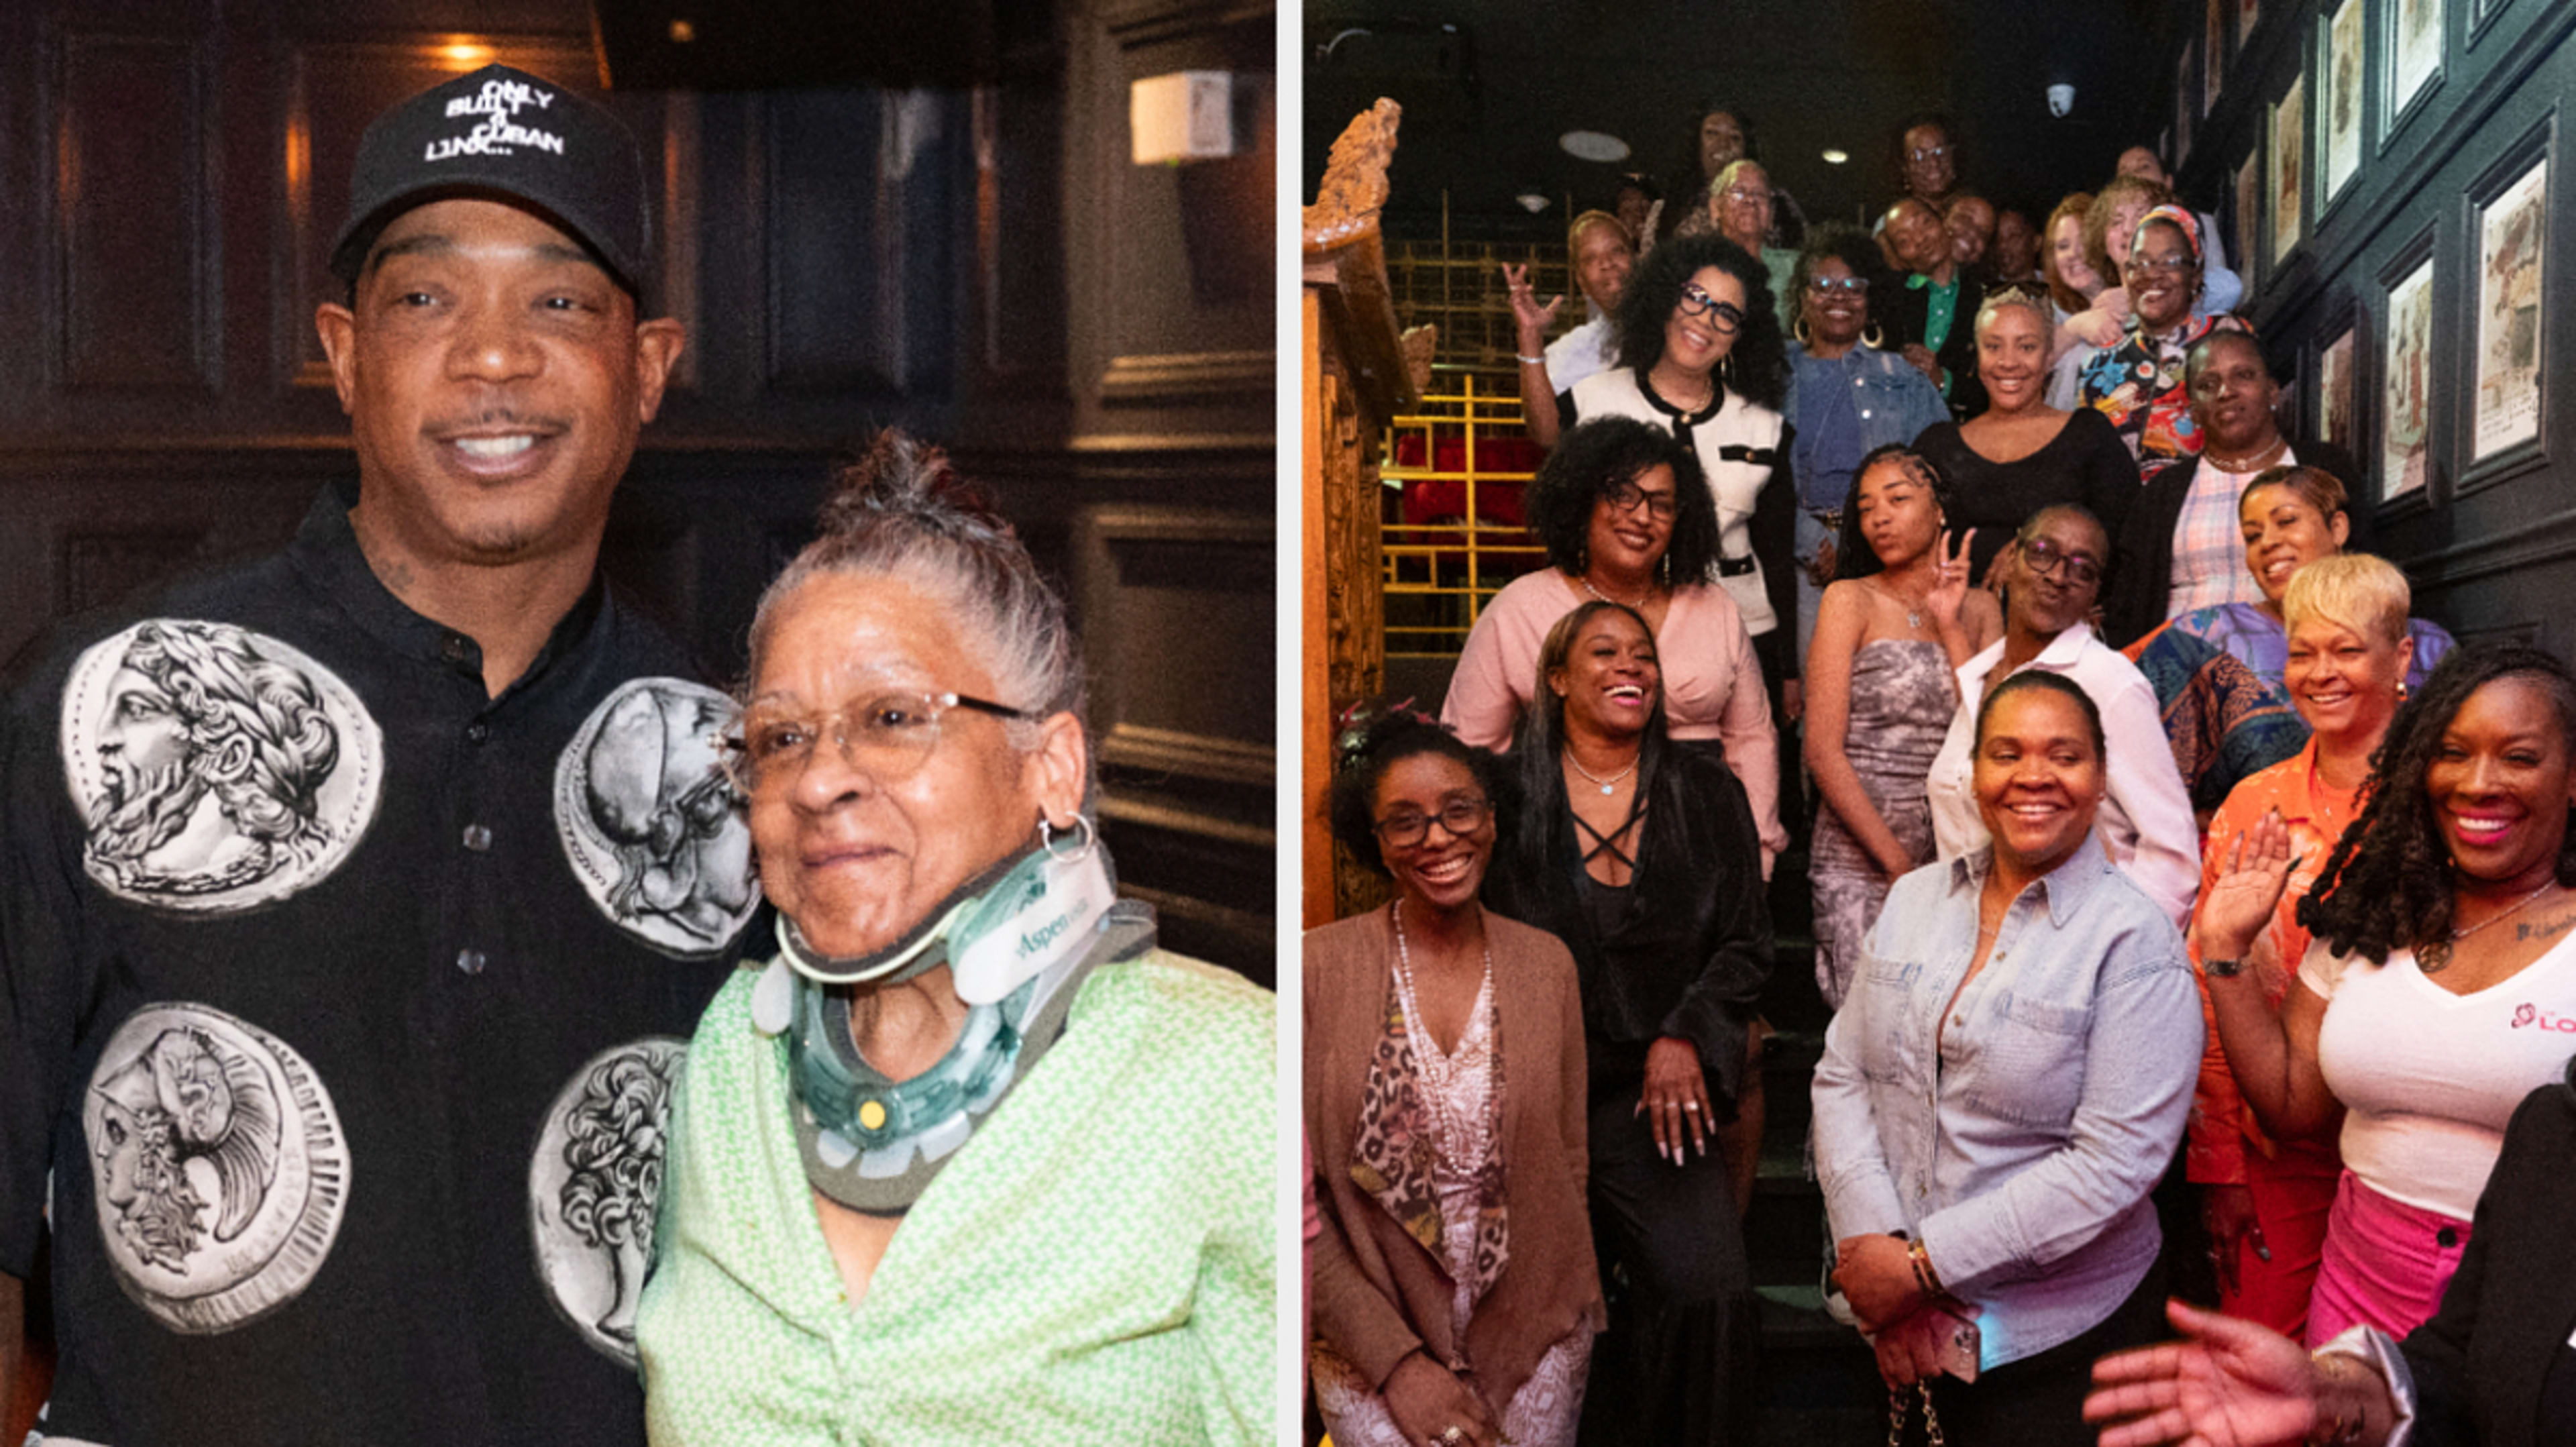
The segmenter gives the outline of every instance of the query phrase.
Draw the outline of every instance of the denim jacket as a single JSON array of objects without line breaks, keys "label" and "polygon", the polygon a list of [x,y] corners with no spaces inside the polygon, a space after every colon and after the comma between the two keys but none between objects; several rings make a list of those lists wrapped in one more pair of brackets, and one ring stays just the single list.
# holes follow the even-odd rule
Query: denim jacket
[{"label": "denim jacket", "polygon": [[2144,1278],[2162,1243],[2149,1194],[2175,1153],[2192,1099],[2204,1035],[2197,991],[2180,936],[2164,912],[2126,879],[2089,835],[2069,859],[2009,905],[1986,969],[1960,991],[1976,942],[1979,898],[1992,850],[1917,869],[1896,883],[1868,940],[1851,995],[1833,1020],[1813,1086],[1815,1155],[1835,1238],[1902,1231],[1922,1243],[1945,1288],[1981,1309],[1982,1365],[1990,1369],[2072,1339],[2106,1319]]},{"label": "denim jacket", "polygon": [[[1888,443],[1910,443],[1925,429],[1950,417],[1939,391],[1914,368],[1892,353],[1861,345],[1837,360],[1813,357],[1794,340],[1787,347],[1792,372],[1783,412],[1793,429],[1792,464],[1800,489],[1795,555],[1802,562],[1813,559],[1818,546],[1835,535],[1826,518],[1845,506],[1853,467],[1872,449]],[[1827,426],[1802,424],[1802,392],[1822,387],[1852,396],[1853,410],[1833,409]]]}]

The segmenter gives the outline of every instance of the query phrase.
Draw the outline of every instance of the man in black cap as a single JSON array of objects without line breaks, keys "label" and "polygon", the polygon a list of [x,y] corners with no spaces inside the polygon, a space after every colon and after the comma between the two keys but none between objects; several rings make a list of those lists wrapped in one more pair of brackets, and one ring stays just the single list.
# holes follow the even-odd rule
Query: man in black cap
[{"label": "man in black cap", "polygon": [[[0,735],[0,1361],[15,1359],[18,1290],[49,1222],[59,1368],[41,1431],[56,1441],[98,1443],[639,1443],[644,1433],[616,1245],[649,1240],[662,1122],[643,1106],[607,1134],[575,1120],[601,1080],[673,1076],[676,1048],[730,963],[755,901],[744,847],[705,851],[744,873],[688,918],[628,907],[627,867],[594,806],[593,772],[660,779],[706,765],[708,740],[614,727],[642,695],[659,711],[718,716],[683,652],[604,587],[595,566],[612,494],[684,342],[676,322],[641,318],[651,240],[641,155],[607,111],[545,79],[495,65],[414,96],[369,127],[332,266],[349,291],[316,316],[359,462],[356,489],[327,489],[284,553],[63,626],[10,696]],[[694,811],[702,831],[745,830],[739,802]],[[591,1189],[609,1150],[631,1189]]]}]

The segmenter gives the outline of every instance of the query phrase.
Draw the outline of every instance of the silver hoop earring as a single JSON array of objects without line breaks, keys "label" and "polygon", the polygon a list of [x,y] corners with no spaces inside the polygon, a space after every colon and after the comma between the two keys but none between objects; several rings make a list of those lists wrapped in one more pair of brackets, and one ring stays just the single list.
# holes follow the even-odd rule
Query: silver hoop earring
[{"label": "silver hoop earring", "polygon": [[[1089,816],[1077,814],[1072,825],[1062,835],[1042,816],[1039,824],[1042,846],[1051,859],[1061,862],[1075,862],[1089,855],[1097,844],[1096,830]],[[1069,851],[1057,848],[1057,840],[1068,835],[1078,840]]]}]

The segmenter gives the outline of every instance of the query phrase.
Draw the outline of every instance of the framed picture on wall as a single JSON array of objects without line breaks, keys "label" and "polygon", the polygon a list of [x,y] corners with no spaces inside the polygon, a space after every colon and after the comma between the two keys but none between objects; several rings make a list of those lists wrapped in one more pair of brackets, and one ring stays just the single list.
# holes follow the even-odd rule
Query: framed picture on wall
[{"label": "framed picture on wall", "polygon": [[2522,163],[2502,188],[2483,201],[2471,190],[2477,217],[2476,325],[2470,460],[2473,464],[2538,438],[2541,431],[2543,291],[2547,214],[2548,155],[2545,142],[2536,156],[2513,158]]},{"label": "framed picture on wall", "polygon": [[2236,35],[2238,48],[2241,53],[2247,39],[2259,20],[2260,5],[2259,0],[2235,0],[2236,10]]},{"label": "framed picture on wall", "polygon": [[2228,0],[2206,0],[2203,51],[2204,62],[2201,92],[2201,109],[2204,117],[2214,108],[2222,87],[2225,8]]},{"label": "framed picture on wall", "polygon": [[2348,323],[2319,349],[2316,367],[2318,390],[2316,435],[2319,442],[2351,450],[2360,442],[2356,416],[2355,351],[2357,329]]},{"label": "framed picture on wall", "polygon": [[2441,69],[2445,0],[2390,0],[2385,7],[2389,26],[2389,78],[2388,131],[2393,133],[2410,108],[2431,85]]},{"label": "framed picture on wall", "polygon": [[2259,149],[2250,151],[2236,172],[2234,229],[2236,248],[2233,254],[2249,292],[2255,283],[2260,231],[2258,226],[2259,186],[2261,153]]},{"label": "framed picture on wall", "polygon": [[2170,154],[2169,170],[2178,173],[2189,150],[2196,111],[2191,99],[2194,47],[2187,44],[2178,60],[2173,133],[2173,148]]},{"label": "framed picture on wall", "polygon": [[2432,378],[2431,365],[2433,260],[2428,246],[2420,260],[2388,288],[2383,315],[2383,340],[2382,432],[2378,470],[2380,498],[2392,499],[2422,492],[2428,479]]},{"label": "framed picture on wall", "polygon": [[2295,78],[2271,113],[2271,257],[2276,268],[2299,243],[2303,232],[2304,105],[2304,74]]},{"label": "framed picture on wall", "polygon": [[2320,210],[2338,198],[2359,170],[2362,156],[2363,63],[2365,0],[2344,0],[2322,24],[2323,42],[2319,73],[2323,79],[2320,122],[2323,140]]}]

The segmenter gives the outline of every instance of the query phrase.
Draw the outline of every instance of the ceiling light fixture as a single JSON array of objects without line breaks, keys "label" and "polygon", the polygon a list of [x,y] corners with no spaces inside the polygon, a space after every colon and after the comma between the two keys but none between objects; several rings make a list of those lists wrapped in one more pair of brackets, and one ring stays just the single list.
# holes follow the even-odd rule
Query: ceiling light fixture
[{"label": "ceiling light fixture", "polygon": [[1545,210],[1551,203],[1550,198],[1535,188],[1527,188],[1517,195],[1516,200],[1531,214],[1535,215]]},{"label": "ceiling light fixture", "polygon": [[1821,157],[1827,164],[1838,165],[1846,163],[1849,157],[1847,152],[1839,148],[1827,148],[1821,153]]},{"label": "ceiling light fixture", "polygon": [[1617,136],[1591,130],[1572,130],[1560,136],[1560,147],[1569,154],[1586,161],[1614,163],[1627,159],[1632,153],[1629,145]]}]

